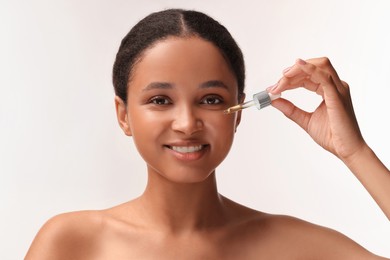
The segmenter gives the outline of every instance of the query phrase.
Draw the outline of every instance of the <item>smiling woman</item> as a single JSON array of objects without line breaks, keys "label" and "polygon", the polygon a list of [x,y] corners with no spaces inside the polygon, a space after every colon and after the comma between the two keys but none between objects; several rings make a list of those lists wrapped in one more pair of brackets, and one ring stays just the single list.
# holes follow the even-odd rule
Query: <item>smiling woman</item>
[{"label": "smiling woman", "polygon": [[[216,183],[216,169],[228,154],[241,119],[241,111],[227,115],[222,112],[232,106],[244,101],[244,63],[241,51],[227,30],[215,20],[199,12],[173,9],[151,14],[136,25],[122,41],[114,66],[113,80],[116,95],[115,102],[118,122],[124,133],[132,138],[147,167],[148,181],[144,192],[140,197],[106,210],[73,212],[59,215],[49,220],[41,229],[32,244],[25,259],[380,259],[340,233],[292,217],[269,214],[245,207],[220,195]],[[324,100],[313,114],[302,111],[285,99],[273,100],[273,105],[306,130],[315,141],[340,158],[362,182],[388,216],[390,215],[390,193],[384,188],[390,184],[390,173],[368,146],[361,135],[353,112],[348,85],[339,79],[329,60],[322,58],[304,61],[299,59],[270,91],[275,94],[300,86],[319,93]]]},{"label": "smiling woman", "polygon": [[116,98],[118,119],[123,130],[127,135],[131,135],[140,153],[148,165],[149,178],[154,178],[156,172],[171,180],[182,182],[194,182],[206,180],[226,156],[231,146],[234,135],[234,130],[239,121],[239,115],[225,116],[222,111],[228,107],[238,102],[238,91],[236,79],[227,62],[219,50],[211,43],[197,37],[189,37],[183,38],[171,37],[159,42],[153,47],[145,51],[142,58],[133,69],[133,76],[128,86],[127,105],[120,98]]}]

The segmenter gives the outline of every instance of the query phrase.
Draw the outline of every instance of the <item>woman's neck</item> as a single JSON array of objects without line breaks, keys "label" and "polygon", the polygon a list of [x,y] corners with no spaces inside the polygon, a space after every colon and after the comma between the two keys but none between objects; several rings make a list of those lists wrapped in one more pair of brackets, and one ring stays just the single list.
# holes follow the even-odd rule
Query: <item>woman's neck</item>
[{"label": "woman's neck", "polygon": [[227,213],[223,203],[222,197],[218,194],[215,175],[214,171],[206,180],[196,183],[174,183],[155,173],[150,173],[145,191],[138,200],[140,208],[144,216],[149,223],[153,222],[156,226],[156,228],[169,229],[164,231],[175,233],[184,232],[191,232],[197,230],[208,228],[214,228],[227,222]]}]

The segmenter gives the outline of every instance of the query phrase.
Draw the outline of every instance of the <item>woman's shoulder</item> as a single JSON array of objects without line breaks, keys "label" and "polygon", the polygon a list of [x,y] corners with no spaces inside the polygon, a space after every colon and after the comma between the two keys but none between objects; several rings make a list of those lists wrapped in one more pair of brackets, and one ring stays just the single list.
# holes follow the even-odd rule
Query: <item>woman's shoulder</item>
[{"label": "woman's shoulder", "polygon": [[76,211],[63,213],[53,216],[43,225],[52,228],[77,228],[79,231],[79,228],[86,225],[86,224],[90,227],[95,225],[98,226],[101,222],[103,218],[104,212],[103,210],[84,210],[80,211]]},{"label": "woman's shoulder", "polygon": [[[252,227],[258,235],[264,238],[267,237],[266,248],[278,250],[274,245],[283,245],[290,256],[295,255],[299,258],[334,259],[378,259],[378,257],[368,251],[354,241],[343,234],[333,229],[298,218],[286,215],[279,215],[259,213],[257,218],[251,223]],[[259,241],[265,241],[263,238]]]},{"label": "woman's shoulder", "polygon": [[[236,214],[236,220],[233,226],[232,233],[228,236],[232,243],[239,241],[242,249],[243,245],[242,241],[247,241],[247,252],[254,256],[265,255],[269,259],[283,258],[290,259],[380,259],[368,251],[348,237],[341,233],[330,228],[301,219],[287,215],[273,214],[257,211],[233,202],[227,201]],[[281,247],[284,249],[282,252]]]},{"label": "woman's shoulder", "polygon": [[44,224],[39,232],[43,232],[47,235],[56,236],[54,237],[62,236],[66,236],[72,234],[85,236],[93,233],[98,231],[101,227],[103,222],[104,216],[104,211],[100,210],[85,210],[81,211],[78,211],[63,213],[55,216],[51,218]]},{"label": "woman's shoulder", "polygon": [[85,211],[78,211],[59,214],[49,219],[41,228],[34,239],[27,254],[26,259],[73,259],[82,258],[82,254],[89,254],[97,245],[98,234],[102,232],[105,215],[104,211],[94,210],[89,210]]}]

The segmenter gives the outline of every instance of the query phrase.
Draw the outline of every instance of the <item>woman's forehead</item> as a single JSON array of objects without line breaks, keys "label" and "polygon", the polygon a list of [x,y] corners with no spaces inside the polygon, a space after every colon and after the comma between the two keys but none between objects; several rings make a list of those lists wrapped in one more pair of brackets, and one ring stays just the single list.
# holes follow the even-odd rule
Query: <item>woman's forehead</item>
[{"label": "woman's forehead", "polygon": [[187,77],[194,80],[219,80],[224,79],[229,81],[236,80],[226,60],[219,49],[213,44],[205,40],[198,37],[188,37],[184,38],[172,37],[154,44],[154,46],[146,50],[139,61],[133,69],[132,80],[163,80],[172,80]]}]

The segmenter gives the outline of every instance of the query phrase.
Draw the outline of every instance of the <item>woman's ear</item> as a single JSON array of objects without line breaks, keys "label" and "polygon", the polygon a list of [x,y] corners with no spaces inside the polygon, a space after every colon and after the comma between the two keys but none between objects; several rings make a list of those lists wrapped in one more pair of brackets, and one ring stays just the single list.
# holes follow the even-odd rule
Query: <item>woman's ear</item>
[{"label": "woman's ear", "polygon": [[[242,110],[241,110],[237,112],[236,125],[236,127],[235,131],[237,131],[237,128],[241,121],[241,118]],[[239,102],[240,104],[244,102],[246,96],[245,93],[241,93],[243,94],[240,94]]]},{"label": "woman's ear", "polygon": [[120,97],[116,96],[115,97],[115,105],[117,117],[118,122],[124,133],[128,136],[132,136],[129,119],[127,111],[126,105],[122,99]]}]

